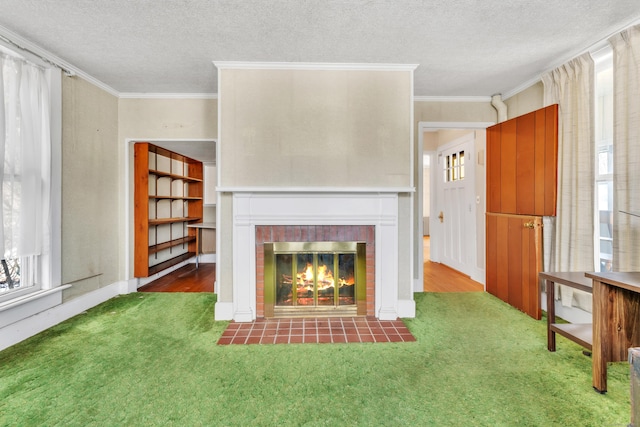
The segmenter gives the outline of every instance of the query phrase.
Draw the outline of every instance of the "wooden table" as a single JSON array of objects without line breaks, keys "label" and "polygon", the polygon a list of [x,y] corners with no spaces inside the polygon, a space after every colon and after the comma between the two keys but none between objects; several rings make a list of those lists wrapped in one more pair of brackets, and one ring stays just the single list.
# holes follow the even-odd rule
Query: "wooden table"
[{"label": "wooden table", "polygon": [[629,347],[640,347],[640,272],[609,272],[607,273],[586,273],[586,277],[593,279],[593,335],[592,356],[593,386],[596,391],[604,394],[607,390],[607,362],[627,361]]},{"label": "wooden table", "polygon": [[556,323],[555,310],[555,283],[560,284],[586,292],[592,293],[592,280],[586,277],[584,272],[539,272],[539,278],[545,280],[546,284],[547,306],[547,324],[548,350],[552,352],[556,351],[556,332],[569,339],[592,351],[592,346],[593,328],[591,323],[584,323],[580,324],[570,323]]},{"label": "wooden table", "polygon": [[201,252],[202,229],[216,229],[216,224],[212,222],[204,222],[200,223],[194,223],[186,225],[190,228],[194,228],[197,229],[196,236],[196,270],[199,266],[199,255]]}]

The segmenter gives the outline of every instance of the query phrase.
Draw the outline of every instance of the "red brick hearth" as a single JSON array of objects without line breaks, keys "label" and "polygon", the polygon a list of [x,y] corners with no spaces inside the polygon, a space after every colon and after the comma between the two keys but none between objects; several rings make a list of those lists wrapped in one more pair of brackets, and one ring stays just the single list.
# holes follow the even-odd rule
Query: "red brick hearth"
[{"label": "red brick hearth", "polygon": [[240,344],[283,344],[306,343],[351,343],[412,342],[416,340],[400,318],[394,321],[381,321],[373,317],[356,317],[352,318],[317,318],[295,319],[259,319],[253,322],[231,322],[218,341],[217,345]]},{"label": "red brick hearth", "polygon": [[340,242],[348,242],[357,241],[366,243],[366,300],[367,316],[373,316],[375,310],[374,305],[375,273],[375,226],[371,225],[297,225],[293,226],[273,225],[257,225],[256,230],[256,312],[258,318],[264,318],[264,242],[325,242],[329,241]]}]

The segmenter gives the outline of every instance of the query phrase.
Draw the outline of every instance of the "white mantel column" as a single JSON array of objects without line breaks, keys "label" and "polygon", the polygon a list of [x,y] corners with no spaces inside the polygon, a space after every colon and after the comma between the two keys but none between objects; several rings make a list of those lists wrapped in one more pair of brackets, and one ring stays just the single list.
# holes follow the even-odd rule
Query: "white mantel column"
[{"label": "white mantel column", "polygon": [[234,203],[233,270],[233,320],[240,322],[250,322],[256,319],[255,305],[256,285],[255,287],[256,267],[255,262],[256,258],[255,247],[255,225],[241,215],[249,208],[245,204],[249,202],[249,198],[237,197]]},{"label": "white mantel column", "polygon": [[398,215],[397,197],[398,196],[394,195],[381,203],[381,211],[380,219],[376,227],[376,246],[375,260],[376,271],[375,275],[376,279],[376,317],[381,320],[395,320],[399,317],[397,308],[398,300],[398,227],[397,215]]}]

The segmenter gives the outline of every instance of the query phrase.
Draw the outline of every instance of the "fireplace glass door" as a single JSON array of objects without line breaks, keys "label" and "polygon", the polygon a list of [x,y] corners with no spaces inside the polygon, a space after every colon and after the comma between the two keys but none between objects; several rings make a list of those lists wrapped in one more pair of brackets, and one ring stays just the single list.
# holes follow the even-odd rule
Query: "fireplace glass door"
[{"label": "fireplace glass door", "polygon": [[[320,312],[340,314],[345,314],[349,311],[357,311],[358,295],[358,276],[364,272],[358,272],[358,242],[323,242],[301,243],[265,243],[265,315],[269,315],[271,310],[266,307],[271,302],[276,314],[316,313]],[[270,287],[274,291],[272,296],[268,290]],[[365,250],[363,243],[361,249]]]}]

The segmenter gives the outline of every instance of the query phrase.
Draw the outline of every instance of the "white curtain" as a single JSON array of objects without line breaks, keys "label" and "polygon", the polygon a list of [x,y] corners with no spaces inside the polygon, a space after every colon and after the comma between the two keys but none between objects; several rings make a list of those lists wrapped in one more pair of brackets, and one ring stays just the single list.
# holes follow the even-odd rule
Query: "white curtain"
[{"label": "white curtain", "polygon": [[614,153],[613,176],[614,198],[613,231],[613,269],[617,271],[640,271],[640,218],[633,215],[640,215],[640,26],[634,26],[614,36],[609,40],[613,48],[614,90]]},{"label": "white curtain", "polygon": [[[559,104],[558,135],[558,194],[556,218],[545,222],[545,244],[550,243],[545,252],[547,257],[545,264],[550,271],[594,271],[594,197],[593,193],[594,179],[594,106],[593,102],[594,84],[594,65],[590,54],[585,54],[572,60],[566,64],[542,76],[544,87],[544,105]],[[561,294],[564,305],[577,305],[590,311],[590,300],[570,288],[562,287]]]},{"label": "white curtain", "polygon": [[2,209],[0,233],[0,258],[5,259],[27,256],[41,255],[44,248],[49,247],[50,226],[49,222],[50,174],[51,162],[50,157],[49,91],[44,69],[20,59],[0,54],[0,96],[4,101],[0,107],[0,168]]},{"label": "white curtain", "polygon": [[589,54],[585,54],[548,73],[543,76],[545,105],[559,104],[559,118],[558,129],[559,135],[558,158],[558,197],[554,241],[552,246],[550,265],[555,271],[591,271],[594,267],[594,200],[593,196],[594,174],[593,88],[594,82],[593,61]]}]

